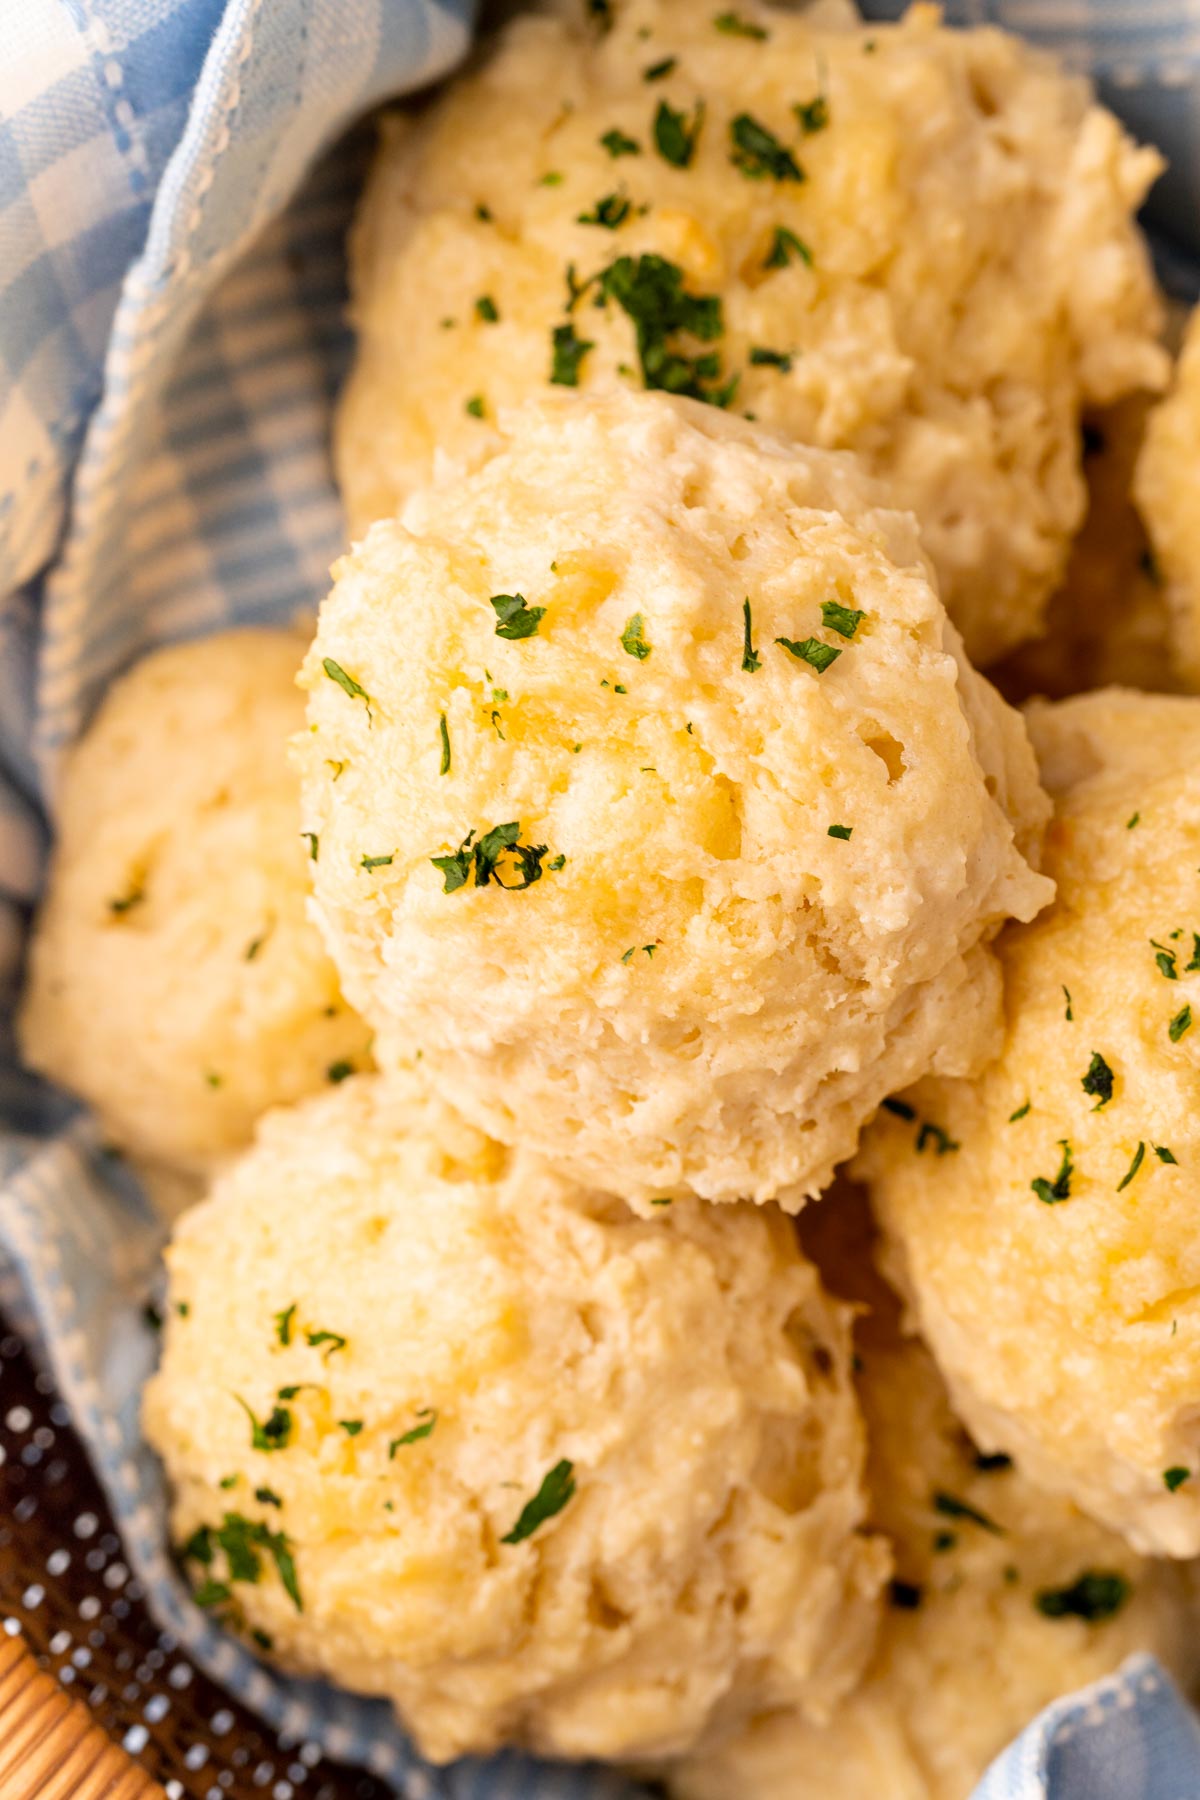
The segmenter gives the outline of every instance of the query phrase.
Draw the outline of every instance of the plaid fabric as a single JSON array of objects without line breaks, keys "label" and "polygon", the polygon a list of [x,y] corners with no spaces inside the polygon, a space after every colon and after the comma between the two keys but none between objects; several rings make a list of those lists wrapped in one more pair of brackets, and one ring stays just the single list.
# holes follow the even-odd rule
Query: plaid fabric
[{"label": "plaid fabric", "polygon": [[[0,1121],[0,1296],[36,1335],[96,1460],[133,1562],[165,1625],[277,1727],[402,1783],[414,1800],[617,1800],[633,1791],[610,1771],[555,1768],[513,1755],[438,1772],[421,1766],[384,1706],[271,1674],[192,1606],[166,1553],[161,1475],[137,1434],[138,1391],[155,1349],[140,1312],[154,1281],[162,1230],[83,1116],[16,1066],[10,1024],[24,923],[38,886],[57,763],[113,674],[156,642],[237,622],[284,618],[317,602],[343,531],[326,455],[330,408],[345,354],[342,236],[366,141],[348,126],[379,97],[412,89],[450,68],[467,46],[472,0],[38,0],[6,9],[0,120]],[[952,19],[1009,24],[1093,69],[1138,129],[1163,141],[1178,165],[1159,202],[1174,277],[1186,286],[1197,221],[1200,0],[947,0]],[[1200,1792],[1200,1736],[1156,1666],[1138,1658],[1121,1676],[1049,1710],[989,1772],[977,1800],[1171,1800]],[[867,0],[870,16],[892,16],[901,5]]]}]

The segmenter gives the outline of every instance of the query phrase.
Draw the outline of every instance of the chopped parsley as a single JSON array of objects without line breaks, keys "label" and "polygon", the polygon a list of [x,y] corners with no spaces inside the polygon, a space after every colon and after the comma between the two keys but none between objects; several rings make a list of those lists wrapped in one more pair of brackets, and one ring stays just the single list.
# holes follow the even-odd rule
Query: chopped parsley
[{"label": "chopped parsley", "polygon": [[359,1419],[344,1419],[337,1421],[340,1428],[346,1432],[347,1436],[352,1438],[360,1434],[363,1428],[363,1421]]},{"label": "chopped parsley", "polygon": [[790,372],[793,365],[792,354],[760,346],[755,346],[750,348],[749,357],[750,365],[774,367],[785,373]]},{"label": "chopped parsley", "polygon": [[1066,1021],[1072,1022],[1074,1018],[1071,996],[1068,988],[1064,984],[1061,990],[1065,998],[1065,1012],[1064,1016]]},{"label": "chopped parsley", "polygon": [[632,211],[632,203],[626,193],[614,192],[604,196],[595,203],[591,211],[576,215],[578,223],[614,230],[626,220]]},{"label": "chopped parsley", "polygon": [[144,888],[139,881],[131,886],[125,895],[108,900],[109,911],[116,916],[122,916],[141,904],[145,898]]},{"label": "chopped parsley", "polygon": [[274,1491],[262,1485],[254,1490],[254,1498],[262,1504],[281,1509],[283,1504],[280,1498]]},{"label": "chopped parsley", "polygon": [[923,1153],[929,1141],[934,1144],[938,1158],[961,1148],[960,1142],[952,1139],[944,1129],[932,1121],[925,1121],[921,1125],[916,1138],[915,1145],[917,1153]]},{"label": "chopped parsley", "polygon": [[822,618],[825,626],[847,639],[853,639],[861,622],[866,615],[862,610],[844,607],[839,601],[826,601],[821,604]]},{"label": "chopped parsley", "polygon": [[900,1610],[916,1610],[921,1606],[923,1595],[922,1588],[916,1584],[893,1578],[889,1585],[889,1599],[892,1606]]},{"label": "chopped parsley", "polygon": [[389,1460],[393,1459],[398,1449],[407,1447],[430,1436],[435,1428],[438,1418],[437,1409],[419,1408],[417,1414],[418,1423],[404,1433],[389,1441],[388,1454]]},{"label": "chopped parsley", "polygon": [[1152,946],[1156,951],[1155,961],[1159,971],[1166,979],[1173,981],[1178,980],[1177,953],[1154,940],[1149,940]]},{"label": "chopped parsley", "polygon": [[1191,960],[1185,965],[1185,972],[1191,972],[1200,971],[1200,933],[1193,932],[1193,948]]},{"label": "chopped parsley", "polygon": [[360,866],[365,870],[370,871],[380,867],[393,865],[395,852],[386,854],[372,856],[364,854],[360,860]]},{"label": "chopped parsley", "polygon": [[799,182],[804,179],[803,172],[791,153],[771,131],[747,113],[740,113],[730,123],[730,134],[732,147],[730,160],[750,179],[772,179],[778,182]]},{"label": "chopped parsley", "polygon": [[485,417],[485,403],[481,394],[469,397],[464,404],[464,410],[468,415],[481,420]]},{"label": "chopped parsley", "polygon": [[499,321],[499,313],[494,299],[489,295],[484,295],[477,298],[474,305],[475,314],[481,322],[490,323],[495,323]]},{"label": "chopped parsley", "polygon": [[650,656],[652,647],[644,639],[644,619],[642,614],[636,613],[627,620],[621,635],[620,641],[625,652],[639,661],[644,661]]},{"label": "chopped parsley", "polygon": [[1140,812],[1135,812],[1127,822],[1126,829],[1130,830],[1137,826],[1140,820]]},{"label": "chopped parsley", "polygon": [[817,674],[823,674],[843,653],[840,648],[827,645],[812,637],[799,641],[779,637],[774,640],[794,657],[812,667]]},{"label": "chopped parsley", "polygon": [[575,387],[579,386],[579,371],[583,358],[594,345],[593,341],[580,338],[576,333],[573,323],[569,321],[554,328],[552,335],[552,362],[550,378],[551,384]]},{"label": "chopped parsley", "polygon": [[985,1452],[976,1452],[973,1459],[975,1469],[981,1473],[999,1473],[1009,1471],[1013,1466],[1013,1459],[1008,1453],[1000,1452],[989,1453]]},{"label": "chopped parsley", "polygon": [[637,140],[627,135],[617,128],[612,128],[601,136],[599,141],[613,159],[641,153],[641,146]]},{"label": "chopped parsley", "polygon": [[[622,964],[627,965],[637,953],[638,946],[634,945],[625,951],[620,958]],[[652,960],[658,944],[642,945],[641,950]]]},{"label": "chopped parsley", "polygon": [[343,1335],[326,1330],[306,1330],[305,1335],[308,1346],[319,1348],[324,1345],[323,1355],[326,1360],[334,1353],[345,1348],[347,1340]]},{"label": "chopped parsley", "polygon": [[752,645],[752,628],[751,605],[748,596],[743,603],[744,630],[743,641],[742,670],[749,673],[758,672],[761,666],[761,657]]},{"label": "chopped parsley", "polygon": [[719,352],[688,356],[669,341],[678,333],[686,333],[704,342],[713,342],[724,333],[722,305],[719,295],[693,295],[684,290],[682,268],[659,255],[645,254],[636,259],[626,256],[617,259],[583,287],[597,283],[600,301],[615,300],[634,324],[643,385],[724,407],[730,403],[737,385],[737,376],[722,384]]},{"label": "chopped parsley", "polygon": [[1145,1157],[1146,1146],[1144,1141],[1139,1141],[1129,1168],[1117,1187],[1116,1192],[1121,1192],[1132,1182],[1140,1169]]},{"label": "chopped parsley", "polygon": [[327,677],[336,683],[350,698],[363,699],[370,717],[371,698],[367,692],[340,664],[330,657],[324,657],[322,664],[323,670]]},{"label": "chopped parsley", "polygon": [[248,945],[243,955],[243,960],[249,963],[255,961],[270,931],[266,931],[252,939]]},{"label": "chopped parsley", "polygon": [[569,1459],[562,1459],[545,1475],[536,1494],[525,1504],[512,1528],[500,1541],[505,1544],[517,1544],[530,1537],[540,1526],[558,1513],[568,1504],[575,1491],[573,1464]]},{"label": "chopped parsley", "polygon": [[786,268],[794,258],[812,268],[813,256],[808,245],[787,227],[777,226],[774,232],[770,249],[764,261],[764,267],[778,269]]},{"label": "chopped parsley", "polygon": [[304,839],[308,839],[310,850],[310,860],[316,863],[319,859],[319,835],[314,832],[303,832],[299,835]]},{"label": "chopped parsley", "polygon": [[493,222],[493,215],[490,209],[484,203],[478,202],[474,209],[474,213],[477,220],[481,222]]},{"label": "chopped parsley", "polygon": [[1096,1105],[1092,1110],[1101,1110],[1113,1097],[1114,1072],[1099,1052],[1093,1052],[1088,1068],[1081,1080],[1082,1089],[1087,1095],[1096,1097]]},{"label": "chopped parsley", "polygon": [[292,1340],[292,1328],[294,1316],[297,1309],[297,1303],[293,1303],[274,1315],[276,1334],[278,1342],[283,1346],[288,1346]]},{"label": "chopped parsley", "polygon": [[1172,1043],[1177,1043],[1188,1030],[1192,1023],[1192,1013],[1190,1004],[1186,1004],[1171,1020],[1168,1029],[1169,1038]]},{"label": "chopped parsley", "polygon": [[1031,1109],[1031,1100],[1027,1099],[1024,1103],[1010,1114],[1008,1122],[1010,1123],[1017,1122],[1027,1116]]},{"label": "chopped parsley", "polygon": [[[547,845],[523,845],[519,842],[520,824],[516,821],[493,827],[476,842],[473,828],[455,853],[430,858],[431,863],[444,875],[444,894],[454,893],[467,884],[474,866],[474,886],[485,887],[491,881],[510,891],[522,891],[541,878],[543,860],[547,853]],[[514,882],[503,881],[499,872],[500,858],[510,852],[520,872],[520,879]]]},{"label": "chopped parsley", "polygon": [[1031,1182],[1031,1188],[1042,1202],[1048,1205],[1056,1204],[1069,1198],[1071,1190],[1071,1180],[1074,1169],[1069,1139],[1059,1140],[1062,1156],[1059,1169],[1053,1181],[1040,1176]]},{"label": "chopped parsley", "polygon": [[1179,1466],[1173,1466],[1163,1471],[1163,1479],[1166,1489],[1172,1493],[1190,1479],[1191,1471],[1185,1467]]},{"label": "chopped parsley", "polygon": [[538,185],[545,187],[556,187],[562,184],[564,177],[561,172],[552,170],[545,173],[539,178]]},{"label": "chopped parsley", "polygon": [[671,56],[647,67],[643,73],[643,79],[648,83],[657,81],[665,78],[671,74],[677,66],[678,58]]},{"label": "chopped parsley", "polygon": [[548,870],[552,872],[559,872],[565,865],[566,858],[565,854],[561,853],[550,861],[547,865]]},{"label": "chopped parsley", "polygon": [[1111,1618],[1124,1606],[1130,1596],[1130,1584],[1122,1574],[1105,1571],[1085,1571],[1072,1585],[1059,1589],[1042,1589],[1035,1596],[1035,1606],[1044,1617],[1054,1619],[1073,1616],[1095,1623]]},{"label": "chopped parsley", "polygon": [[441,744],[440,774],[445,775],[451,771],[451,749],[447,723],[445,714],[440,714],[439,729]]},{"label": "chopped parsley", "polygon": [[292,1413],[286,1408],[276,1404],[265,1421],[260,1422],[254,1413],[241,1396],[234,1394],[234,1398],[249,1418],[251,1425],[251,1447],[264,1453],[285,1449],[291,1439],[293,1424]]},{"label": "chopped parsley", "polygon": [[810,102],[793,104],[793,112],[804,135],[813,135],[827,128],[829,123],[829,112],[828,101],[824,95],[818,95]]},{"label": "chopped parsley", "polygon": [[1168,1147],[1155,1145],[1154,1149],[1156,1157],[1164,1164],[1178,1166],[1178,1160],[1173,1153]]},{"label": "chopped parsley", "polygon": [[499,594],[491,596],[490,603],[497,617],[494,635],[509,641],[520,641],[537,634],[542,619],[546,611],[545,607],[529,607],[523,595],[518,594]]},{"label": "chopped parsley", "polygon": [[[184,1561],[197,1561],[206,1567],[211,1567],[215,1549],[220,1549],[226,1557],[230,1581],[258,1582],[261,1577],[261,1549],[271,1556],[283,1586],[298,1612],[303,1610],[290,1539],[283,1532],[273,1533],[265,1523],[251,1520],[237,1513],[226,1512],[220,1527],[201,1526],[181,1549]],[[228,1584],[208,1580],[192,1595],[197,1603],[206,1606],[216,1604],[231,1597]]]},{"label": "chopped parsley", "polygon": [[888,1097],[881,1102],[882,1107],[890,1113],[908,1122],[913,1122],[916,1118],[916,1111],[910,1104],[894,1097]]},{"label": "chopped parsley", "polygon": [[842,824],[834,824],[829,826],[827,834],[829,837],[848,841],[851,837],[853,828]]},{"label": "chopped parsley", "polygon": [[716,16],[713,22],[716,30],[726,35],[761,41],[765,41],[769,35],[768,30],[759,25],[743,20],[736,12],[728,11]]},{"label": "chopped parsley", "polygon": [[704,100],[698,100],[690,115],[671,107],[665,99],[659,103],[653,125],[653,134],[655,146],[661,156],[673,166],[684,169],[691,165],[705,116]]},{"label": "chopped parsley", "polygon": [[1003,1528],[985,1514],[968,1503],[940,1489],[933,1494],[933,1504],[935,1511],[944,1516],[972,1523],[995,1535],[1003,1535]]}]

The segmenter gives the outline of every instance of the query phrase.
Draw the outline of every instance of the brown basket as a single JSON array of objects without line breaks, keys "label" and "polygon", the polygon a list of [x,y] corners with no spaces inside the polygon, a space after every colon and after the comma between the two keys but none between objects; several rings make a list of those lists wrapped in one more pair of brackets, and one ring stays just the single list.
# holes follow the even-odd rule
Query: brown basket
[{"label": "brown basket", "polygon": [[329,1762],[314,1743],[287,1744],[210,1680],[151,1618],[138,1583],[127,1568],[104,1496],[49,1376],[35,1370],[23,1346],[0,1315],[0,1648],[0,1800],[140,1800],[165,1793],[168,1800],[389,1800],[393,1790],[374,1777]]}]

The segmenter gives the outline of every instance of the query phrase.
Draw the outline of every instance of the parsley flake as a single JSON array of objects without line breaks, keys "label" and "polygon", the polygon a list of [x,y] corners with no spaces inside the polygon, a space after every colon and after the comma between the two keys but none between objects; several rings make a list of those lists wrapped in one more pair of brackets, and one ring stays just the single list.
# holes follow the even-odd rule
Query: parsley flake
[{"label": "parsley flake", "polygon": [[464,404],[464,410],[468,415],[480,420],[485,417],[485,403],[482,395],[477,394],[469,398]]},{"label": "parsley flake", "polygon": [[1010,1114],[1008,1122],[1010,1123],[1017,1122],[1027,1116],[1031,1109],[1031,1100],[1027,1099],[1024,1103]]},{"label": "parsley flake", "polygon": [[826,601],[821,604],[822,618],[824,625],[848,640],[853,639],[861,622],[866,615],[863,611],[843,606],[839,601]]},{"label": "parsley flake", "polygon": [[260,1422],[254,1413],[241,1396],[235,1394],[233,1397],[245,1412],[251,1423],[251,1445],[253,1449],[265,1452],[277,1451],[286,1448],[291,1439],[293,1424],[292,1414],[287,1408],[276,1405],[265,1421]]},{"label": "parsley flake", "polygon": [[344,1419],[337,1421],[339,1427],[345,1431],[348,1437],[353,1438],[360,1434],[363,1428],[363,1421],[359,1419]]},{"label": "parsley flake", "polygon": [[682,268],[655,253],[637,257],[620,257],[595,277],[601,301],[614,300],[633,321],[644,386],[685,396],[722,407],[730,404],[738,378],[720,384],[721,369],[718,351],[691,357],[676,349],[670,341],[677,333],[686,333],[707,343],[719,338],[724,331],[721,297],[690,294],[684,290]]},{"label": "parsley flake", "polygon": [[828,101],[824,95],[819,95],[807,103],[798,103],[793,106],[792,110],[804,135],[813,135],[827,128],[829,123],[829,112]]},{"label": "parsley flake", "polygon": [[744,629],[743,643],[742,670],[749,673],[758,672],[761,666],[761,657],[752,644],[752,628],[751,605],[748,596],[743,603]]},{"label": "parsley flake", "polygon": [[1140,820],[1140,812],[1135,812],[1127,822],[1126,829],[1130,830],[1136,827]]},{"label": "parsley flake", "polygon": [[910,1104],[896,1097],[887,1097],[881,1103],[882,1107],[890,1113],[899,1118],[908,1122],[913,1122],[916,1118],[916,1111]]},{"label": "parsley flake", "polygon": [[851,838],[853,828],[842,824],[834,824],[828,827],[827,836],[847,841]]},{"label": "parsley flake", "polygon": [[627,621],[620,637],[620,641],[625,652],[639,661],[644,661],[650,656],[652,648],[644,639],[644,619],[642,614],[636,612]]},{"label": "parsley flake", "polygon": [[921,1124],[915,1143],[916,1153],[923,1153],[929,1141],[934,1144],[938,1158],[961,1148],[960,1142],[952,1139],[944,1129],[932,1121],[926,1121]]},{"label": "parsley flake", "polygon": [[1168,1029],[1169,1038],[1172,1043],[1177,1043],[1188,1030],[1192,1023],[1192,1013],[1190,1004],[1186,1004],[1171,1020]]},{"label": "parsley flake", "polygon": [[278,1342],[285,1347],[291,1344],[293,1319],[297,1309],[297,1303],[293,1303],[274,1315],[276,1334]]},{"label": "parsley flake", "polygon": [[1161,975],[1166,979],[1173,981],[1178,980],[1177,953],[1155,940],[1149,940],[1152,946],[1156,951],[1155,961]]},{"label": "parsley flake", "polygon": [[[520,824],[515,821],[491,828],[476,843],[474,828],[470,831],[456,852],[429,859],[444,876],[444,894],[454,893],[466,885],[474,864],[474,886],[483,888],[491,881],[510,891],[520,891],[534,884],[542,875],[542,862],[547,853],[547,845],[523,845],[519,842]],[[499,872],[500,858],[509,852],[515,859],[521,878],[514,882],[503,881]]]},{"label": "parsley flake", "polygon": [[1168,1147],[1155,1145],[1154,1152],[1159,1161],[1166,1165],[1178,1166],[1178,1160]]},{"label": "parsley flake", "polygon": [[1181,1466],[1173,1466],[1163,1471],[1163,1479],[1166,1489],[1172,1493],[1190,1479],[1192,1473],[1188,1468]]},{"label": "parsley flake", "polygon": [[1146,1146],[1144,1141],[1139,1141],[1129,1168],[1117,1187],[1116,1192],[1121,1192],[1133,1181],[1144,1161]]},{"label": "parsley flake", "polygon": [[665,78],[671,74],[678,65],[678,57],[671,56],[647,67],[643,73],[643,79],[648,83],[657,81]]},{"label": "parsley flake", "polygon": [[314,832],[303,832],[299,835],[304,839],[308,839],[310,850],[310,860],[316,863],[319,859],[319,835]]},{"label": "parsley flake", "polygon": [[614,230],[626,220],[632,210],[632,203],[626,194],[614,191],[598,200],[590,211],[576,215],[578,223]]},{"label": "parsley flake", "polygon": [[484,295],[477,298],[474,305],[475,314],[480,321],[486,323],[495,323],[499,321],[499,313],[494,299],[489,295]]},{"label": "parsley flake", "polygon": [[933,1496],[933,1504],[935,1511],[944,1516],[973,1523],[994,1535],[1003,1535],[1003,1528],[985,1514],[969,1504],[944,1491],[936,1491]]},{"label": "parsley flake", "polygon": [[764,261],[764,267],[770,269],[785,269],[794,258],[812,268],[813,256],[808,245],[787,227],[777,226],[774,232],[770,249]]},{"label": "parsley flake", "polygon": [[812,667],[817,674],[823,674],[843,653],[840,648],[827,645],[812,637],[798,642],[780,636],[774,640],[794,657]]},{"label": "parsley flake", "polygon": [[716,30],[726,35],[759,41],[766,41],[769,36],[768,30],[759,25],[743,20],[736,12],[728,11],[716,16],[713,21]]},{"label": "parsley flake", "polygon": [[892,1606],[900,1610],[916,1610],[922,1605],[923,1591],[919,1585],[894,1578],[889,1585],[889,1599]]},{"label": "parsley flake", "polygon": [[546,611],[545,607],[529,607],[524,596],[519,594],[493,594],[489,602],[497,616],[495,635],[509,641],[520,641],[537,634],[542,619]]},{"label": "parsley flake", "polygon": [[369,718],[372,701],[370,696],[357,680],[350,676],[340,664],[330,657],[325,657],[321,663],[326,676],[337,684],[350,697],[364,700]]},{"label": "parsley flake", "polygon": [[1043,1177],[1034,1178],[1031,1188],[1042,1202],[1048,1205],[1056,1204],[1069,1198],[1071,1190],[1071,1180],[1074,1169],[1069,1139],[1058,1140],[1062,1151],[1060,1167],[1053,1182]]},{"label": "parsley flake", "polygon": [[254,1498],[262,1504],[272,1506],[278,1509],[282,1508],[283,1503],[279,1496],[270,1488],[263,1486],[254,1489]]},{"label": "parsley flake", "polygon": [[778,351],[762,346],[752,346],[749,353],[749,361],[751,365],[773,367],[785,373],[790,372],[793,365],[792,353]]},{"label": "parsley flake", "polygon": [[977,1452],[973,1459],[975,1469],[982,1473],[999,1473],[1009,1471],[1013,1466],[1013,1459],[1008,1453],[1000,1452]]},{"label": "parsley flake", "polygon": [[1096,1106],[1091,1110],[1101,1110],[1113,1097],[1114,1072],[1100,1053],[1093,1051],[1088,1068],[1081,1080],[1082,1089],[1087,1095],[1096,1097]]},{"label": "parsley flake", "polygon": [[141,904],[145,899],[145,892],[142,884],[138,883],[131,886],[125,895],[108,900],[109,911],[115,916],[122,916]]},{"label": "parsley flake", "polygon": [[594,345],[593,341],[580,338],[575,331],[574,324],[569,321],[554,328],[552,335],[552,362],[550,378],[551,384],[575,387],[579,386],[579,373],[583,358]]},{"label": "parsley flake", "polygon": [[364,854],[360,860],[360,866],[365,870],[370,871],[380,867],[393,865],[395,852],[382,855],[371,856]]},{"label": "parsley flake", "polygon": [[437,1409],[420,1408],[416,1415],[419,1422],[407,1431],[389,1442],[388,1453],[389,1460],[393,1459],[398,1449],[407,1447],[430,1436],[435,1428],[438,1418]]},{"label": "parsley flake", "polygon": [[1065,998],[1065,1012],[1064,1016],[1066,1021],[1072,1022],[1074,1018],[1071,996],[1068,988],[1064,984],[1061,990]]},{"label": "parsley flake", "polygon": [[1056,1590],[1043,1588],[1035,1596],[1035,1606],[1044,1617],[1054,1619],[1072,1616],[1092,1622],[1098,1622],[1114,1616],[1126,1603],[1130,1595],[1130,1584],[1122,1574],[1105,1571],[1085,1571],[1072,1585]]},{"label": "parsley flake", "polygon": [[664,100],[659,103],[653,125],[654,144],[660,155],[671,165],[678,168],[687,168],[691,165],[705,116],[704,100],[698,100],[690,116],[682,111],[673,108]]},{"label": "parsley flake", "polygon": [[790,152],[771,131],[747,113],[740,113],[730,123],[730,137],[732,145],[730,160],[750,179],[772,179],[778,182],[801,182],[804,178],[803,172]]},{"label": "parsley flake", "polygon": [[569,1459],[562,1459],[545,1475],[537,1492],[525,1505],[512,1528],[500,1541],[505,1544],[517,1544],[530,1537],[541,1525],[561,1511],[569,1502],[575,1491],[573,1464]]},{"label": "parsley flake", "polygon": [[439,721],[439,730],[441,742],[440,775],[445,775],[451,771],[451,750],[447,722],[445,715],[441,713]]},{"label": "parsley flake", "polygon": [[322,1351],[325,1360],[338,1351],[345,1348],[348,1340],[340,1334],[326,1330],[305,1330],[306,1343],[311,1347],[328,1346]]},{"label": "parsley flake", "polygon": [[617,128],[612,128],[601,136],[599,141],[613,159],[641,153],[641,147],[637,140],[627,135]]}]

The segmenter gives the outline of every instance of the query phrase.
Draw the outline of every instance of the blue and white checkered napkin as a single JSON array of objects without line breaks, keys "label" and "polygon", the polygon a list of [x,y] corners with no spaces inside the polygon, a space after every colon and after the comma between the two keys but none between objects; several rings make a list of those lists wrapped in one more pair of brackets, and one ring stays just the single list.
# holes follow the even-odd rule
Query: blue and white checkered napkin
[{"label": "blue and white checkered napkin", "polygon": [[[438,1772],[421,1767],[384,1706],[269,1674],[191,1605],[165,1553],[163,1484],[137,1433],[137,1393],[155,1349],[140,1317],[160,1247],[160,1230],[136,1192],[102,1155],[91,1123],[15,1066],[9,1020],[24,921],[38,886],[57,755],[77,734],[111,675],[158,641],[239,622],[284,618],[319,599],[343,532],[327,456],[330,404],[344,358],[342,235],[366,144],[353,122],[380,97],[413,89],[449,69],[467,48],[471,0],[0,0],[0,956],[0,1284],[5,1302],[38,1337],[104,1480],[131,1557],[161,1619],[202,1663],[295,1740],[305,1736],[422,1796],[488,1800],[617,1800],[633,1791],[610,1772],[553,1768],[513,1756]],[[1184,284],[1200,242],[1200,0],[948,0],[952,20],[1010,24],[1095,71],[1108,98],[1175,161],[1156,202],[1166,270]],[[1137,1658],[1118,1676],[1048,1710],[984,1778],[977,1800],[1179,1800],[1200,1794],[1200,1729],[1153,1662]],[[866,0],[869,15],[894,16],[899,0]]]}]

